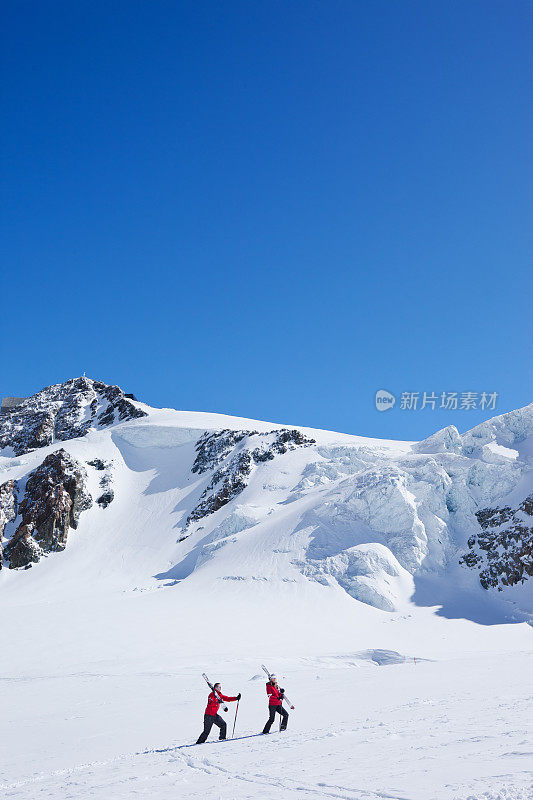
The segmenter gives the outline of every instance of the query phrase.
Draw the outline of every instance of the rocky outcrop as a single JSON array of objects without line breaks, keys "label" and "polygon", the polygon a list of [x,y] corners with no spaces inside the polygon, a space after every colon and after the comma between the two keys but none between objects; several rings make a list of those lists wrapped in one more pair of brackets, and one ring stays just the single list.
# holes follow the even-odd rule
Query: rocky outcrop
[{"label": "rocky outcrop", "polygon": [[101,382],[84,377],[80,377],[44,389],[0,416],[0,449],[11,447],[16,456],[50,444],[56,441],[63,441],[84,436],[90,427],[106,427],[114,423],[145,416],[146,412],[136,406],[134,396],[126,394],[117,386],[109,386]]},{"label": "rocky outcrop", "polygon": [[39,467],[30,474],[26,484],[25,496],[18,509],[22,519],[15,532],[5,548],[5,554],[10,560],[10,568],[25,567],[38,561],[43,554],[65,549],[69,528],[77,529],[80,513],[92,506],[92,500],[86,489],[86,471],[72,456],[62,449],[47,456]]},{"label": "rocky outcrop", "polygon": [[199,502],[186,519],[185,529],[193,522],[213,513],[231,501],[247,487],[248,479],[254,466],[272,459],[298,447],[308,446],[315,443],[315,440],[308,438],[298,430],[282,429],[266,433],[259,433],[255,431],[231,431],[227,430],[203,435],[197,443],[197,456],[192,468],[192,472],[202,473],[220,464],[207,488],[203,492]]},{"label": "rocky outcrop", "polygon": [[103,461],[102,459],[97,458],[87,462],[87,464],[93,467],[98,471],[103,473],[99,480],[99,484],[103,491],[101,495],[96,499],[96,503],[103,509],[107,508],[114,499],[115,494],[112,485],[112,476],[111,471],[112,467],[112,463]]},{"label": "rocky outcrop", "polygon": [[106,468],[106,462],[101,459],[97,458],[94,459],[86,462],[89,465],[93,467],[97,470],[100,471],[104,471]]},{"label": "rocky outcrop", "polygon": [[114,491],[111,489],[106,489],[97,499],[96,501],[99,506],[104,509],[108,507],[110,503],[114,500]]},{"label": "rocky outcrop", "polygon": [[248,436],[255,435],[257,431],[233,431],[225,428],[225,430],[213,432],[206,432],[198,441],[196,447],[197,455],[191,469],[193,473],[201,474],[218,466],[238,443]]},{"label": "rocky outcrop", "polygon": [[17,515],[17,500],[16,481],[10,480],[0,485],[0,570],[3,565],[3,555],[2,540],[7,523],[13,521]]},{"label": "rocky outcrop", "polygon": [[16,534],[6,549],[6,554],[10,559],[10,569],[29,568],[33,563],[37,563],[41,558],[43,551],[32,536],[34,529],[33,522],[26,524],[21,524],[17,530]]},{"label": "rocky outcrop", "polygon": [[460,562],[468,567],[479,570],[479,580],[484,589],[495,588],[501,591],[503,587],[524,583],[527,578],[533,576],[533,495],[529,495],[515,510],[508,506],[483,509],[475,513],[482,531],[471,536],[468,541],[469,552],[462,557]]}]

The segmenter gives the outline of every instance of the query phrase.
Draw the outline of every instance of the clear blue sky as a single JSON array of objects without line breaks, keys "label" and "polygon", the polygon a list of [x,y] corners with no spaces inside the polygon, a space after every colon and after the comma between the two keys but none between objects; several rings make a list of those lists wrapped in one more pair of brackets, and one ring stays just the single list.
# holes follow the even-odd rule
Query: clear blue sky
[{"label": "clear blue sky", "polygon": [[252,0],[216,2],[4,0],[1,40],[2,168],[1,394],[24,395],[81,373],[123,386],[151,405],[213,411],[385,437],[420,438],[452,422],[464,430],[493,414],[473,411],[375,411],[374,391],[498,391],[497,414],[533,401],[532,357],[533,9],[530,0],[419,0]]}]

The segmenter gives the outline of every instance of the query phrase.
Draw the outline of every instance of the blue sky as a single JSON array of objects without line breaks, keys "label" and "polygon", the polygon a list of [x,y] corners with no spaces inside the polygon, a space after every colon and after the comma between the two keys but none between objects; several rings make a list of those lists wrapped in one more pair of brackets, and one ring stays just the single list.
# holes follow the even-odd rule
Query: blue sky
[{"label": "blue sky", "polygon": [[304,0],[66,2],[6,0],[1,44],[3,125],[0,134],[3,163],[1,239],[2,286],[0,394],[23,395],[82,373],[122,386],[152,405],[214,411],[390,438],[420,438],[449,423],[465,430],[495,412],[439,410],[374,410],[375,391],[499,392],[496,414],[533,401],[531,310],[532,268],[533,14],[530,2]]}]

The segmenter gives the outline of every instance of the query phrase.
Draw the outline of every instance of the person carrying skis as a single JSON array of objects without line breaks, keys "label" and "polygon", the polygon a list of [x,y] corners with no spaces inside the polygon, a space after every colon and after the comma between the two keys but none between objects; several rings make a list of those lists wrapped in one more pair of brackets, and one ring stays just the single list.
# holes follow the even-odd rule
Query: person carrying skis
[{"label": "person carrying skis", "polygon": [[271,674],[270,679],[266,684],[266,691],[269,698],[269,718],[263,730],[263,734],[268,734],[274,720],[276,712],[280,714],[282,718],[280,728],[281,731],[286,730],[289,715],[282,705],[284,693],[284,689],[278,687],[276,675]]},{"label": "person carrying skis", "polygon": [[204,730],[200,735],[196,743],[199,744],[205,742],[214,724],[219,728],[219,740],[226,740],[227,724],[218,713],[219,708],[222,701],[227,702],[239,701],[241,698],[241,692],[236,696],[225,696],[221,691],[221,683],[215,683],[212,690],[209,695],[204,715]]}]

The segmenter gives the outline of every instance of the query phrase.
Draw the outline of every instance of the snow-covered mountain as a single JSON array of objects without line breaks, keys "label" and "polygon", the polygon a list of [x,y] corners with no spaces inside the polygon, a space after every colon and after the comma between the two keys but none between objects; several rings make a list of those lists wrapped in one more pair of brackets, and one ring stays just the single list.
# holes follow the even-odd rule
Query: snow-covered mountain
[{"label": "snow-covered mountain", "polygon": [[152,409],[116,387],[83,377],[45,389],[0,416],[0,525],[4,566],[19,570],[38,564],[40,584],[45,585],[54,553],[65,550],[60,567],[82,587],[89,561],[110,584],[142,588],[203,574],[212,582],[317,583],[326,589],[340,588],[355,600],[391,613],[412,604],[442,606],[442,613],[470,617],[472,602],[477,615],[486,595],[486,613],[518,621],[532,612],[533,538],[533,404],[488,421],[462,435],[451,426],[418,443],[379,440],[202,413]]},{"label": "snow-covered mountain", "polygon": [[[280,800],[324,797],[345,800],[529,800],[531,793],[526,727],[530,717],[532,574],[531,570],[533,405],[491,420],[462,435],[450,427],[420,442],[387,441],[205,413],[152,409],[119,389],[83,377],[50,387],[27,400],[4,403],[0,422],[1,638],[0,791],[8,800],[33,800],[37,797],[113,800],[140,798],[203,800]],[[200,734],[205,703],[204,670],[229,693],[243,692],[235,735],[250,738],[182,750]],[[287,733],[257,738],[267,718],[261,662],[277,670],[295,705]]]}]

